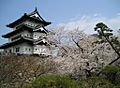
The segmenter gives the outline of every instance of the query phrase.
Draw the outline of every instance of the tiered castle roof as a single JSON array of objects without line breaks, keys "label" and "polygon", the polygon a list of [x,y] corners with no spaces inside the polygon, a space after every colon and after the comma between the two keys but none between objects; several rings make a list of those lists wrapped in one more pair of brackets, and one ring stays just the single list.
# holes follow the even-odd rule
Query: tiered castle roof
[{"label": "tiered castle roof", "polygon": [[[30,32],[37,32],[46,33],[47,35],[48,31],[43,27],[48,25],[52,23],[50,22],[48,22],[43,19],[38,12],[36,8],[34,11],[28,14],[26,13],[21,17],[15,21],[7,25],[7,27],[14,28],[15,28],[13,31],[8,33],[4,35],[1,36],[5,38],[10,38],[12,36],[18,34],[16,33],[20,33],[25,30],[26,30]],[[43,39],[39,39],[36,41],[32,38],[25,36],[20,35],[16,37],[18,38],[13,41],[11,41],[7,43],[0,46],[0,49],[2,49],[16,45],[21,43],[26,42],[33,45],[36,44],[40,44],[49,45],[48,42]],[[24,24],[21,23],[26,21],[29,21],[34,22],[39,24],[43,24],[41,25],[39,25],[34,28],[28,25]],[[42,29],[40,28],[42,25]]]},{"label": "tiered castle roof", "polygon": [[28,14],[26,12],[22,17],[15,21],[7,25],[7,27],[13,28],[17,25],[27,20],[38,23],[43,24],[43,26],[46,26],[52,23],[50,22],[48,22],[43,19],[40,15],[37,10],[37,8],[32,12]]}]

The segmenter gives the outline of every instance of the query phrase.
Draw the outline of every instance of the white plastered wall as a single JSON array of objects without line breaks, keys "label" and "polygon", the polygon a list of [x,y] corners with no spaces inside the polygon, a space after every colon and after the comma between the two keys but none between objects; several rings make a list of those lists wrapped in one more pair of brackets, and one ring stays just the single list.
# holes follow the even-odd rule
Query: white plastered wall
[{"label": "white plastered wall", "polygon": [[49,47],[44,45],[35,45],[34,47],[33,54],[40,54],[51,55],[51,53]]},{"label": "white plastered wall", "polygon": [[11,41],[11,39],[16,37],[20,35],[22,36],[31,37],[32,37],[32,33],[30,33],[30,32],[25,30],[25,31],[22,32],[10,37],[8,40],[10,43]]},{"label": "white plastered wall", "polygon": [[46,34],[38,32],[34,32],[33,35],[33,39],[39,39],[41,37],[46,36]]},{"label": "white plastered wall", "polygon": [[[33,52],[33,47],[29,44],[25,43],[21,43],[23,44],[16,45],[5,49],[6,52],[10,53],[9,51],[10,51],[11,48],[11,53],[12,53],[19,54],[32,54]],[[16,48],[19,48],[19,52],[16,52]]]}]

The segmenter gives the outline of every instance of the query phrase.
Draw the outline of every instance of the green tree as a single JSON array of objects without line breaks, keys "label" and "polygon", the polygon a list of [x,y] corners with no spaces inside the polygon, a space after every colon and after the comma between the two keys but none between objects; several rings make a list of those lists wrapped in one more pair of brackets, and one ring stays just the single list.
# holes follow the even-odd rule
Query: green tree
[{"label": "green tree", "polygon": [[109,64],[110,65],[117,61],[119,58],[120,60],[120,51],[119,53],[120,49],[120,41],[119,43],[118,37],[113,36],[113,32],[112,34],[113,29],[112,31],[108,26],[101,22],[101,23],[96,24],[96,27],[93,29],[96,29],[94,30],[98,32],[98,36],[100,39],[99,43],[108,42],[112,48],[118,56],[116,59],[112,60]]}]

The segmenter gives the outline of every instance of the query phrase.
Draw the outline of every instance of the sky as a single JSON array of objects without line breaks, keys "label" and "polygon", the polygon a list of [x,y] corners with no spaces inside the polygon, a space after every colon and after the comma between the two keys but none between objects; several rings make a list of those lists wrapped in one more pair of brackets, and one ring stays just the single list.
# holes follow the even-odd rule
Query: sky
[{"label": "sky", "polygon": [[[65,26],[65,30],[72,30],[78,27],[79,27],[80,30],[84,30],[87,33],[92,33],[94,32],[93,28],[97,22],[105,22],[107,25],[116,30],[120,28],[120,0],[0,0],[0,36],[7,33],[8,32],[12,31],[12,29],[6,27],[6,25],[16,20],[21,17],[24,13],[28,13],[33,12],[36,6],[41,16],[46,20],[52,22],[52,23],[50,26],[50,27]],[[7,39],[2,39],[4,38],[0,37],[0,44],[6,43]]]}]

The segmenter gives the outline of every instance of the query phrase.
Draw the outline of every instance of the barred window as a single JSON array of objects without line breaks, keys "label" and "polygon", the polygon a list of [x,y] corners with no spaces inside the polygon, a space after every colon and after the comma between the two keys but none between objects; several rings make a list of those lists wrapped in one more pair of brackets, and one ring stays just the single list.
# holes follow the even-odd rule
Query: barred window
[{"label": "barred window", "polygon": [[19,52],[20,51],[20,47],[17,47],[16,50],[16,52]]}]

